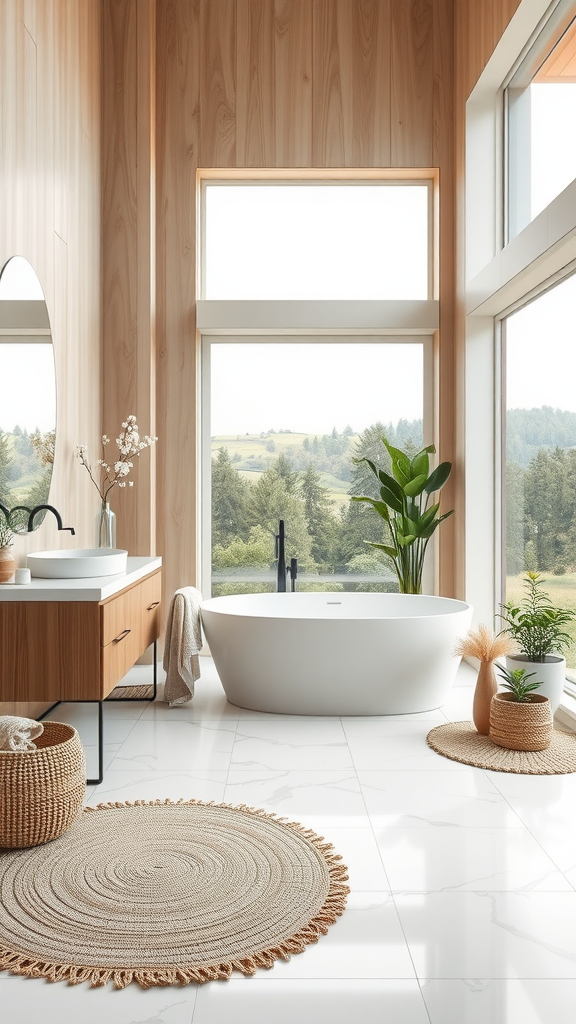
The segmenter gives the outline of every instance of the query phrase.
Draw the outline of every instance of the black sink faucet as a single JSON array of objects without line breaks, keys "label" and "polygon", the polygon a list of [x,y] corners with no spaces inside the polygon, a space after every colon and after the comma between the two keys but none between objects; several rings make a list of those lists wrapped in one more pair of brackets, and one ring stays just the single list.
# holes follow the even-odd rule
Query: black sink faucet
[{"label": "black sink faucet", "polygon": [[290,575],[291,581],[291,591],[295,592],[296,588],[297,568],[297,558],[291,558],[289,567],[286,563],[285,548],[285,525],[284,520],[279,520],[279,533],[275,535],[276,547],[275,555],[277,559],[277,592],[285,593],[287,589],[287,575]]},{"label": "black sink faucet", "polygon": [[72,527],[65,527],[63,526],[61,517],[58,511],[52,506],[48,504],[42,504],[37,506],[29,513],[27,530],[29,532],[33,531],[34,519],[37,513],[43,510],[51,511],[54,515],[57,522],[58,531],[70,531],[73,536],[75,535],[75,529]]}]

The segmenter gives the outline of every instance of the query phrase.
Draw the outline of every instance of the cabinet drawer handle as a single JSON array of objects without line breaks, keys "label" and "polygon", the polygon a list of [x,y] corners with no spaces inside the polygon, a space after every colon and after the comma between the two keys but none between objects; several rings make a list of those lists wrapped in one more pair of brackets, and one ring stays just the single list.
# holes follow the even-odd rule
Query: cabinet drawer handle
[{"label": "cabinet drawer handle", "polygon": [[159,606],[160,602],[161,601],[156,601],[149,605],[147,609],[149,612]]},{"label": "cabinet drawer handle", "polygon": [[117,636],[112,642],[114,643],[118,643],[126,637],[131,631],[131,629],[125,629],[122,633]]}]

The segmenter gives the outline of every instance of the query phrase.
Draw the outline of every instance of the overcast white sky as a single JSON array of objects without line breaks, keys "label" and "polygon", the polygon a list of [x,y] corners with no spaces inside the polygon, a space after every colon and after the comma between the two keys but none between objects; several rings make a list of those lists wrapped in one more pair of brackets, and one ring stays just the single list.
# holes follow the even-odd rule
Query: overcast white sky
[{"label": "overcast white sky", "polygon": [[340,432],[349,424],[356,433],[377,421],[394,423],[400,418],[413,419],[422,418],[423,389],[422,344],[335,343],[313,344],[213,344],[211,357],[212,403],[212,434],[260,433],[269,429],[321,434],[328,433],[335,427]]},{"label": "overcast white sky", "polygon": [[576,276],[572,276],[508,318],[506,331],[507,341],[507,407],[528,409],[545,405],[576,413]]}]

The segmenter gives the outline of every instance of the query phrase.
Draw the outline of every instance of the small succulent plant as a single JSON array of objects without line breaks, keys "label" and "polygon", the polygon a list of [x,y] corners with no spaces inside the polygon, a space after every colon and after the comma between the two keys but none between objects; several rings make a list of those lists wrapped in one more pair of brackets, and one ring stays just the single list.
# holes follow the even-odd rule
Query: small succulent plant
[{"label": "small succulent plant", "polygon": [[535,673],[527,673],[525,669],[514,669],[510,670],[500,667],[498,671],[504,680],[503,684],[503,688],[512,694],[513,701],[520,703],[528,703],[530,698],[530,694],[542,685],[541,681],[527,682]]}]

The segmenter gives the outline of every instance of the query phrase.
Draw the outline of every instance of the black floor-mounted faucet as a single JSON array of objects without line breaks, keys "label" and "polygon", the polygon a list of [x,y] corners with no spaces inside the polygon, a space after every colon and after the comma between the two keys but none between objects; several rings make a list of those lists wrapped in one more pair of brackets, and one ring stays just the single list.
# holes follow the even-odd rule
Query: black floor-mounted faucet
[{"label": "black floor-mounted faucet", "polygon": [[285,525],[284,520],[279,520],[279,532],[275,537],[276,544],[275,555],[277,562],[277,592],[285,593],[287,589],[287,576],[289,575],[291,579],[291,592],[296,592],[297,566],[297,558],[291,558],[289,567],[286,563],[285,548]]},{"label": "black floor-mounted faucet", "polygon": [[34,519],[37,513],[43,510],[51,511],[54,515],[57,522],[58,531],[69,531],[74,537],[75,533],[75,529],[72,527],[63,527],[62,520],[60,514],[53,506],[46,504],[42,504],[35,507],[29,514],[27,529],[30,533],[33,529]]}]

